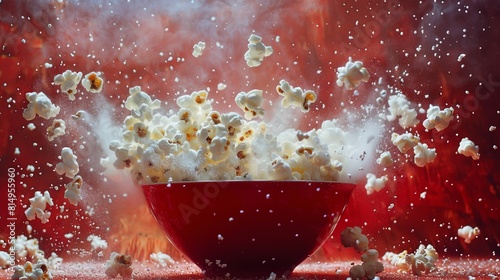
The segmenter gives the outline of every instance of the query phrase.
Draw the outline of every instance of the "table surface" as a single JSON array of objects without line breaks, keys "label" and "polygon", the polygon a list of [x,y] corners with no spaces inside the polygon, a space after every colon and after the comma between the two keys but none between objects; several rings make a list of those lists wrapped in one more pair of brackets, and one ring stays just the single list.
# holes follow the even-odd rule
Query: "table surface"
[{"label": "table surface", "polygon": [[[437,279],[493,279],[500,278],[500,258],[487,258],[483,259],[473,258],[455,258],[445,258],[438,261],[438,270],[428,275],[423,275],[417,279],[425,279],[430,278]],[[133,279],[206,279],[201,272],[194,264],[186,262],[180,262],[171,267],[161,267],[154,263],[148,261],[139,263],[135,262],[132,266],[134,270],[133,275]],[[293,273],[288,279],[346,279],[348,276],[348,272],[353,263],[359,264],[359,260],[343,260],[345,261],[327,262],[306,262],[298,266]],[[53,279],[110,279],[104,274],[105,266],[105,261],[101,262],[64,262],[58,270],[52,271]],[[384,261],[385,271],[377,275],[382,279],[405,279],[418,278],[413,275],[400,273],[388,263]],[[12,274],[12,268],[4,270],[0,270],[0,279],[9,279]],[[120,275],[117,279],[121,279]]]}]

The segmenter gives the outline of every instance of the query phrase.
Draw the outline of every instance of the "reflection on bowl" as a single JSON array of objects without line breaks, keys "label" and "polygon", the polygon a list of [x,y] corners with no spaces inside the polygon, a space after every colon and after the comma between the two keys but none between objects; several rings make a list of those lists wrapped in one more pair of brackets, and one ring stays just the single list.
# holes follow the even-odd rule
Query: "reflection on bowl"
[{"label": "reflection on bowl", "polygon": [[168,184],[154,184],[142,186],[146,199],[151,211],[171,242],[184,254],[204,271],[207,277],[229,276],[234,277],[268,277],[272,272],[278,276],[290,274],[294,268],[317,250],[332,233],[347,203],[355,185],[346,183],[330,182],[284,181],[207,181],[205,182],[179,182]]}]

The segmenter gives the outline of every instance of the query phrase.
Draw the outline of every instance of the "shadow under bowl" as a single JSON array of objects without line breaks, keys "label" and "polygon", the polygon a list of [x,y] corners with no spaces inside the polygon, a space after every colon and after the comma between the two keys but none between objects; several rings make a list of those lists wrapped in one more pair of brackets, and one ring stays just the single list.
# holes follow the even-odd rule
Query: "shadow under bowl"
[{"label": "shadow under bowl", "polygon": [[295,267],[316,251],[331,235],[348,202],[355,185],[347,183],[310,181],[199,181],[195,182],[178,182],[167,184],[151,184],[142,186],[145,197],[151,212],[174,246],[204,271],[207,277],[268,277],[272,272],[279,276],[291,274]]}]

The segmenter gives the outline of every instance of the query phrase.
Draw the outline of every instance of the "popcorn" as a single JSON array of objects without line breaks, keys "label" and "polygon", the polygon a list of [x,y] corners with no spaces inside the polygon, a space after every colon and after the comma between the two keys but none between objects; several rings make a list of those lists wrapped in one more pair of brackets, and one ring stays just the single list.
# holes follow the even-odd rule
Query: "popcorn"
[{"label": "popcorn", "polygon": [[63,74],[59,74],[54,77],[54,84],[56,85],[60,85],[61,91],[64,93],[66,93],[71,101],[75,100],[75,96],[73,95],[77,92],[76,88],[82,77],[82,73],[80,72],[74,72],[70,70],[66,70]]},{"label": "popcorn", "polygon": [[153,101],[150,96],[146,93],[142,91],[140,86],[136,86],[129,89],[129,96],[125,102],[125,106],[128,110],[132,111],[138,115],[140,115],[141,109],[141,105],[147,106],[148,107],[152,110],[160,108],[160,104],[161,104],[160,100],[156,99]]},{"label": "popcorn", "polygon": [[453,118],[453,114],[454,110],[452,107],[443,109],[441,111],[439,106],[434,106],[430,105],[428,110],[427,111],[427,119],[423,122],[423,126],[427,129],[429,130],[434,128],[438,131],[441,131],[448,127],[450,122]]},{"label": "popcorn", "polygon": [[397,146],[400,152],[405,153],[416,146],[419,143],[420,139],[418,136],[414,136],[410,133],[407,133],[400,135],[396,133],[393,133],[391,139],[392,143]]},{"label": "popcorn", "polygon": [[48,267],[45,262],[39,261],[34,265],[28,261],[22,266],[18,265],[14,267],[14,273],[11,277],[12,280],[48,280],[52,279],[52,274],[48,271]]},{"label": "popcorn", "polygon": [[365,235],[360,232],[362,232],[361,228],[357,227],[351,228],[353,227],[348,227],[342,231],[341,236],[341,242],[344,247],[354,247],[355,251],[362,252],[368,249],[368,239]]},{"label": "popcorn", "polygon": [[468,244],[471,243],[472,240],[476,238],[480,235],[480,230],[478,227],[472,228],[472,227],[467,225],[459,229],[458,230],[458,236],[464,239],[464,242]]},{"label": "popcorn", "polygon": [[48,259],[47,262],[48,267],[52,270],[58,270],[61,265],[63,261],[64,260],[55,253],[53,251],[51,255]]},{"label": "popcorn", "polygon": [[391,166],[393,164],[393,160],[391,155],[389,151],[386,151],[385,153],[384,151],[376,161],[378,164],[386,166]]},{"label": "popcorn", "polygon": [[60,119],[54,119],[52,125],[47,128],[47,132],[48,140],[51,141],[52,141],[57,137],[64,135],[65,133],[66,126],[64,121]]},{"label": "popcorn", "polygon": [[102,78],[100,77],[101,73],[102,72],[91,72],[87,74],[86,74],[84,78],[82,79],[81,83],[84,88],[89,92],[94,93],[100,93],[102,90],[104,82]]},{"label": "popcorn", "polygon": [[238,106],[245,112],[245,117],[248,121],[256,117],[261,117],[261,118],[265,115],[265,111],[262,107],[264,101],[262,97],[262,90],[258,90],[254,89],[247,93],[241,92],[235,97],[235,101]]},{"label": "popcorn", "polygon": [[151,260],[157,263],[162,267],[164,267],[171,266],[175,264],[175,261],[167,254],[161,253],[163,252],[157,252],[159,253],[154,253],[150,254],[150,256]]},{"label": "popcorn", "polygon": [[10,261],[10,257],[9,253],[2,251],[0,251],[0,268],[5,269],[9,267],[10,267],[11,263]]},{"label": "popcorn", "polygon": [[411,271],[415,275],[419,276],[423,273],[427,274],[431,273],[437,269],[435,264],[437,261],[439,256],[438,254],[432,245],[426,245],[421,244],[413,254],[408,254],[406,250],[398,254],[390,252],[385,253],[382,259],[389,262],[393,265],[397,267],[399,272],[409,273]]},{"label": "popcorn", "polygon": [[94,235],[89,235],[86,240],[91,242],[91,247],[93,251],[101,251],[107,249],[108,245],[106,241],[102,239],[98,236]]},{"label": "popcorn", "polygon": [[344,67],[339,67],[337,70],[337,80],[336,82],[339,87],[345,86],[346,90],[351,90],[358,86],[362,82],[368,82],[370,75],[367,70],[367,69],[363,67],[363,63],[361,61],[357,61],[353,62],[351,57],[349,57],[349,60]]},{"label": "popcorn", "polygon": [[106,262],[106,268],[105,273],[109,278],[114,278],[120,275],[124,278],[131,278],[133,270],[131,267],[132,261],[131,256],[123,254],[119,254],[114,251],[109,258],[111,259]]},{"label": "popcorn", "polygon": [[479,147],[466,137],[461,140],[458,150],[458,153],[463,155],[465,156],[472,157],[473,160],[477,160],[481,157],[478,151]]},{"label": "popcorn", "polygon": [[73,179],[75,176],[79,171],[79,166],[76,160],[78,158],[72,153],[74,152],[70,149],[72,148],[64,147],[61,152],[62,162],[57,163],[55,169],[56,173],[60,175],[66,174],[66,177]]},{"label": "popcorn", "polygon": [[193,50],[192,55],[195,57],[197,57],[201,55],[203,50],[204,50],[206,45],[205,42],[199,41],[201,42],[199,42],[193,46]]},{"label": "popcorn", "polygon": [[264,58],[270,56],[273,52],[272,47],[266,46],[261,42],[262,38],[258,35],[252,34],[248,40],[249,44],[248,45],[248,51],[244,55],[245,61],[249,67],[255,67],[260,66]]},{"label": "popcorn", "polygon": [[38,93],[34,92],[26,93],[26,98],[29,102],[28,107],[23,110],[23,116],[26,120],[30,120],[34,119],[37,114],[41,117],[45,119],[49,119],[55,117],[60,111],[60,107],[53,105],[51,100],[42,92]]},{"label": "popcorn", "polygon": [[377,273],[383,272],[384,268],[382,263],[378,261],[378,258],[379,254],[377,250],[373,249],[369,249],[365,251],[365,252],[361,257],[362,263],[363,261],[362,267],[364,271],[365,276],[369,279],[374,279]]},{"label": "popcorn", "polygon": [[82,198],[80,194],[81,190],[80,190],[83,184],[82,176],[76,175],[71,182],[65,185],[66,191],[65,189],[64,198],[68,199],[70,203],[76,206],[81,199],[82,201]]},{"label": "popcorn", "polygon": [[414,162],[417,166],[422,167],[426,165],[428,163],[430,163],[434,161],[437,155],[434,149],[429,148],[427,144],[425,144],[417,143],[417,144],[414,148],[414,154],[415,154],[414,158]]},{"label": "popcorn", "polygon": [[47,205],[54,206],[53,202],[48,191],[45,191],[43,196],[40,191],[36,191],[34,197],[29,199],[30,203],[30,207],[24,212],[28,220],[34,220],[36,216],[41,220],[42,223],[47,223],[49,218],[51,214],[49,211],[45,211]]},{"label": "popcorn", "polygon": [[276,87],[277,93],[285,97],[282,101],[282,106],[285,108],[292,106],[300,108],[302,112],[308,112],[311,104],[315,102],[317,98],[316,94],[312,91],[308,90],[304,92],[300,87],[293,88],[287,81],[281,80],[279,85]]},{"label": "popcorn", "polygon": [[379,178],[375,177],[377,176],[371,173],[366,174],[367,182],[365,186],[365,188],[367,191],[367,195],[372,195],[375,191],[378,192],[384,188],[387,181],[388,181],[388,177],[385,175]]},{"label": "popcorn", "polygon": [[400,93],[400,94],[390,96],[388,100],[389,108],[388,108],[390,115],[385,116],[388,121],[393,121],[400,116],[399,123],[402,128],[414,127],[420,122],[417,118],[417,113],[415,109],[410,109],[411,103],[407,100],[406,96]]}]

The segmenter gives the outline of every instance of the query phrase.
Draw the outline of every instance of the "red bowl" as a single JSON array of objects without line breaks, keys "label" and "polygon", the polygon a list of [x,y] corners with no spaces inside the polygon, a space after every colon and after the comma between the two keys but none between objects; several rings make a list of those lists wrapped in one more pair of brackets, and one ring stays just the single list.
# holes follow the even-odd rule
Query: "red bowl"
[{"label": "red bowl", "polygon": [[346,183],[305,181],[207,181],[203,182],[179,182],[168,184],[154,184],[142,186],[148,204],[153,215],[165,232],[169,240],[187,257],[203,270],[206,276],[211,277],[229,276],[234,277],[268,277],[272,272],[278,276],[291,274],[294,268],[311,255],[329,238],[347,204],[355,185]]}]

